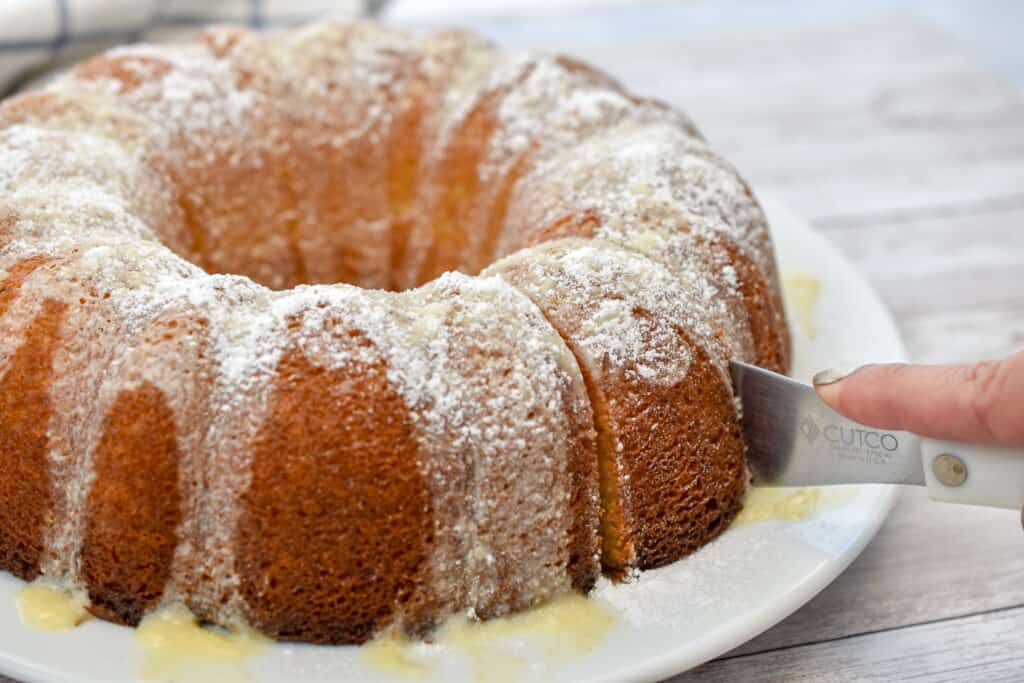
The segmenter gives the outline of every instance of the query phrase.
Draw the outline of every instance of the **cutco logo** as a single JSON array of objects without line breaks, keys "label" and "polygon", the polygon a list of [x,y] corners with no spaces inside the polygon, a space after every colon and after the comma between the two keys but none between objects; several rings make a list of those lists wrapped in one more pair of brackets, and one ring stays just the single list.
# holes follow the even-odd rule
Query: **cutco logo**
[{"label": "cutco logo", "polygon": [[866,429],[827,424],[822,429],[811,416],[807,414],[800,424],[800,432],[809,444],[813,445],[820,436],[834,448],[854,450],[863,450],[893,452],[899,449],[899,445],[897,437],[891,434]]},{"label": "cutco logo", "polygon": [[842,446],[850,448],[865,448],[873,450],[895,451],[899,448],[898,440],[891,434],[856,428],[842,427],[834,425],[824,427],[823,437],[835,446]]}]

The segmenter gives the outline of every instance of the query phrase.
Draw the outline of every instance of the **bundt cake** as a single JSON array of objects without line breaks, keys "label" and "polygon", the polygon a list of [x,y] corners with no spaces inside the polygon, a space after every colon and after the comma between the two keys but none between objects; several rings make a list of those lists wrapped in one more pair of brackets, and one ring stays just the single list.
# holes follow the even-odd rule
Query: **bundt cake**
[{"label": "bundt cake", "polygon": [[131,625],[162,604],[183,604],[204,621],[249,626],[273,638],[329,643],[360,643],[386,627],[422,635],[454,612],[486,618],[535,605],[565,591],[588,591],[603,569],[617,577],[674,561],[716,536],[737,513],[746,487],[745,455],[725,361],[732,356],[785,372],[789,343],[766,220],[750,190],[680,113],[658,102],[634,97],[607,76],[567,58],[505,53],[465,31],[416,36],[368,23],[329,22],[269,34],[217,27],[190,45],[120,47],[84,63],[48,87],[0,104],[0,492],[0,568],[28,580],[39,576],[87,591],[94,615]]}]

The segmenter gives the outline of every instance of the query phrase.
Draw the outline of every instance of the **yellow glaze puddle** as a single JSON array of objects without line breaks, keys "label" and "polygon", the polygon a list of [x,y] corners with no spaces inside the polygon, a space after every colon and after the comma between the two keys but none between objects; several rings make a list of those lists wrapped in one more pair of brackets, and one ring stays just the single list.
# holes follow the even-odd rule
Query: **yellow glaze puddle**
[{"label": "yellow glaze puddle", "polygon": [[383,636],[364,646],[362,655],[364,663],[373,670],[390,675],[422,679],[439,673],[440,663],[446,653],[455,653],[469,662],[474,680],[480,683],[500,683],[521,679],[539,664],[541,672],[556,667],[591,651],[605,640],[618,619],[611,606],[599,600],[571,593],[534,609],[483,622],[472,621],[464,618],[453,619],[441,628],[433,644],[418,643],[391,636]]},{"label": "yellow glaze puddle", "polygon": [[795,522],[811,518],[824,509],[841,506],[851,498],[853,493],[844,487],[803,487],[799,488],[779,487],[754,487],[749,490],[743,508],[732,524],[738,526],[755,523],[772,521]]},{"label": "yellow glaze puddle", "polygon": [[243,661],[258,653],[270,642],[254,633],[221,631],[202,627],[196,617],[184,606],[174,605],[159,610],[145,617],[134,634],[143,656],[143,679],[164,683],[249,683],[252,679],[242,666]]},{"label": "yellow glaze puddle", "polygon": [[17,592],[16,601],[20,619],[23,623],[33,628],[46,631],[60,631],[74,628],[89,618],[88,606],[89,602],[87,594],[81,590],[69,590],[42,579],[37,579]]},{"label": "yellow glaze puddle", "polygon": [[423,645],[399,636],[386,635],[378,637],[364,646],[361,653],[363,661],[370,669],[390,676],[419,679],[427,678],[434,670],[434,658],[430,646]]},{"label": "yellow glaze puddle", "polygon": [[814,339],[816,335],[815,321],[815,308],[821,292],[821,281],[816,277],[806,273],[792,273],[783,276],[783,286],[789,313],[805,336],[809,339]]}]

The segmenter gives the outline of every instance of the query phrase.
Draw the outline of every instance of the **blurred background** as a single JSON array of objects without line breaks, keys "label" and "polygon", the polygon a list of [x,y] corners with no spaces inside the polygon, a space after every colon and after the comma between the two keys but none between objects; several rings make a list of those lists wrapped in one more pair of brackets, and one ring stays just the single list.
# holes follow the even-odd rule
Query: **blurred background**
[{"label": "blurred background", "polygon": [[[758,31],[802,24],[904,17],[914,17],[950,34],[993,68],[1018,85],[1024,85],[1024,51],[1020,44],[1020,29],[1024,24],[1024,4],[1014,0],[861,0],[854,2],[839,0],[687,0],[643,2],[627,0],[498,0],[494,2],[419,0],[394,0],[385,3],[385,15],[392,19],[415,24],[449,24],[455,16],[463,22],[488,32],[504,44],[554,48],[575,43],[598,42],[636,32],[678,38],[722,31]],[[572,32],[566,33],[557,21],[573,21]]]}]

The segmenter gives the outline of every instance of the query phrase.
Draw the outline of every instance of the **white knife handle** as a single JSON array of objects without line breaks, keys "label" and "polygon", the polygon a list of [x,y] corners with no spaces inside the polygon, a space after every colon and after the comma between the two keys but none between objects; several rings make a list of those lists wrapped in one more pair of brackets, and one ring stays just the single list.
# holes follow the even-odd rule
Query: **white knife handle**
[{"label": "white knife handle", "polygon": [[1024,508],[1024,448],[1013,448],[976,445],[922,438],[921,450],[925,475],[929,496],[935,501],[1019,509]]}]

